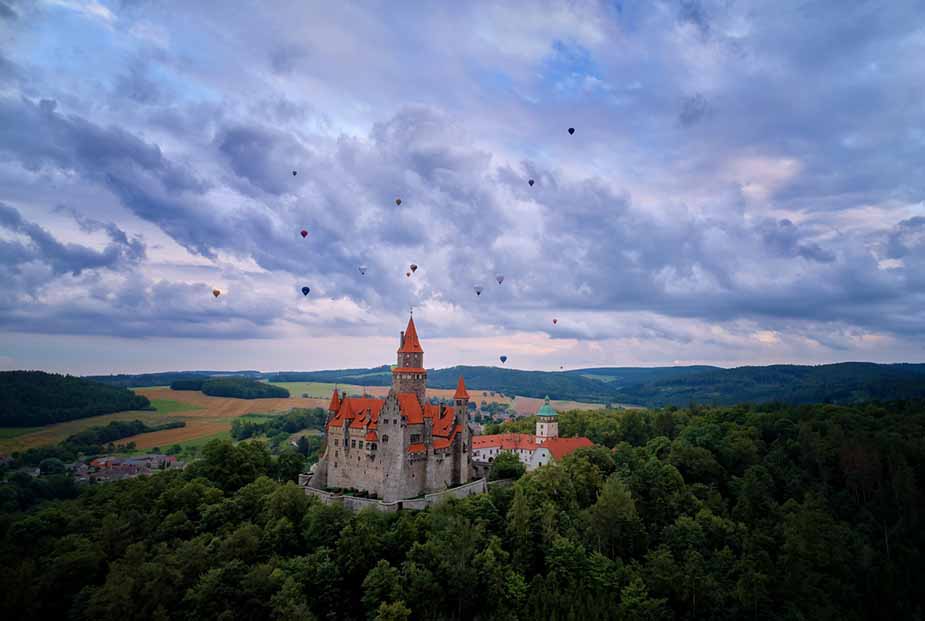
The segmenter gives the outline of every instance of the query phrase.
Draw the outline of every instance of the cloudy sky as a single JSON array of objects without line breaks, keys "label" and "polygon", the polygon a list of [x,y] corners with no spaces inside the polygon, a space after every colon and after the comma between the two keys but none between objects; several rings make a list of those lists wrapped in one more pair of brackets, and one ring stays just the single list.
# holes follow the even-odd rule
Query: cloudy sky
[{"label": "cloudy sky", "polygon": [[495,364],[500,353],[516,368],[554,369],[598,365],[744,364],[925,360],[925,21],[919,1],[858,2],[690,0],[429,3],[363,2],[209,2],[122,0],[0,0],[0,368],[33,368],[80,373],[190,369],[309,370],[390,363],[411,305],[430,365]]}]

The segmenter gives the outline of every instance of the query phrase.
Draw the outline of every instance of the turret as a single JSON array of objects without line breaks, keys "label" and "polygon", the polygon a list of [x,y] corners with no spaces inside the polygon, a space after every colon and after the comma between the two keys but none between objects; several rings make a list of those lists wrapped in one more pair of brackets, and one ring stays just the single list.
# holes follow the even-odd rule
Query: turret
[{"label": "turret", "polygon": [[455,423],[466,428],[468,421],[468,408],[469,396],[466,389],[462,375],[460,375],[458,381],[456,391],[454,395],[455,411]]},{"label": "turret", "polygon": [[549,397],[546,395],[544,405],[540,407],[537,412],[536,435],[536,444],[542,444],[547,440],[558,437],[558,431],[557,412],[551,407]]}]

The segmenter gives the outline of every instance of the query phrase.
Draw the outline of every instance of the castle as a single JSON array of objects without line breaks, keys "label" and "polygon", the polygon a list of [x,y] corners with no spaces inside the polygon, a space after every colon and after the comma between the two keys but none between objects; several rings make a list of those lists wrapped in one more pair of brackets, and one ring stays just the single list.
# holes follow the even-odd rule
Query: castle
[{"label": "castle", "polygon": [[333,391],[326,428],[327,447],[315,468],[308,486],[316,489],[335,488],[365,492],[388,502],[416,497],[466,483],[472,478],[471,443],[468,415],[469,396],[461,375],[451,405],[435,405],[428,402],[426,394],[426,372],[423,362],[423,352],[412,316],[401,336],[396,365],[392,370],[392,386],[385,400],[369,398],[351,398]]}]

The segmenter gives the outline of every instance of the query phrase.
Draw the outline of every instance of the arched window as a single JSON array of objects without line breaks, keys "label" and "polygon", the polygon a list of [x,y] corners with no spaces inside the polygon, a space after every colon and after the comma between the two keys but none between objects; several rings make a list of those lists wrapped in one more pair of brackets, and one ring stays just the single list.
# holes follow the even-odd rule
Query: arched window
[{"label": "arched window", "polygon": [[382,441],[383,443],[387,443],[389,439],[388,435],[386,433],[384,436],[383,434]]}]

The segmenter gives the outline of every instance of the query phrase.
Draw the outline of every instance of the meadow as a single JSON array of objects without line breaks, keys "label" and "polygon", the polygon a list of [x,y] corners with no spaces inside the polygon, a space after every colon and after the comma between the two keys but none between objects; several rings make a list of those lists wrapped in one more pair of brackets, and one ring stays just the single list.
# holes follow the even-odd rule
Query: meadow
[{"label": "meadow", "polygon": [[186,427],[137,435],[123,439],[120,443],[135,442],[136,448],[143,451],[155,447],[163,449],[178,443],[185,448],[198,446],[213,438],[228,438],[232,419],[249,414],[285,412],[292,408],[327,407],[327,399],[306,399],[301,397],[247,400],[208,396],[195,391],[176,391],[163,387],[134,389],[136,393],[148,397],[156,411],[127,411],[87,418],[35,428],[0,428],[0,453],[10,453],[30,448],[57,444],[73,434],[90,427],[105,425],[112,421],[139,420],[151,425],[173,420],[185,421]]}]

